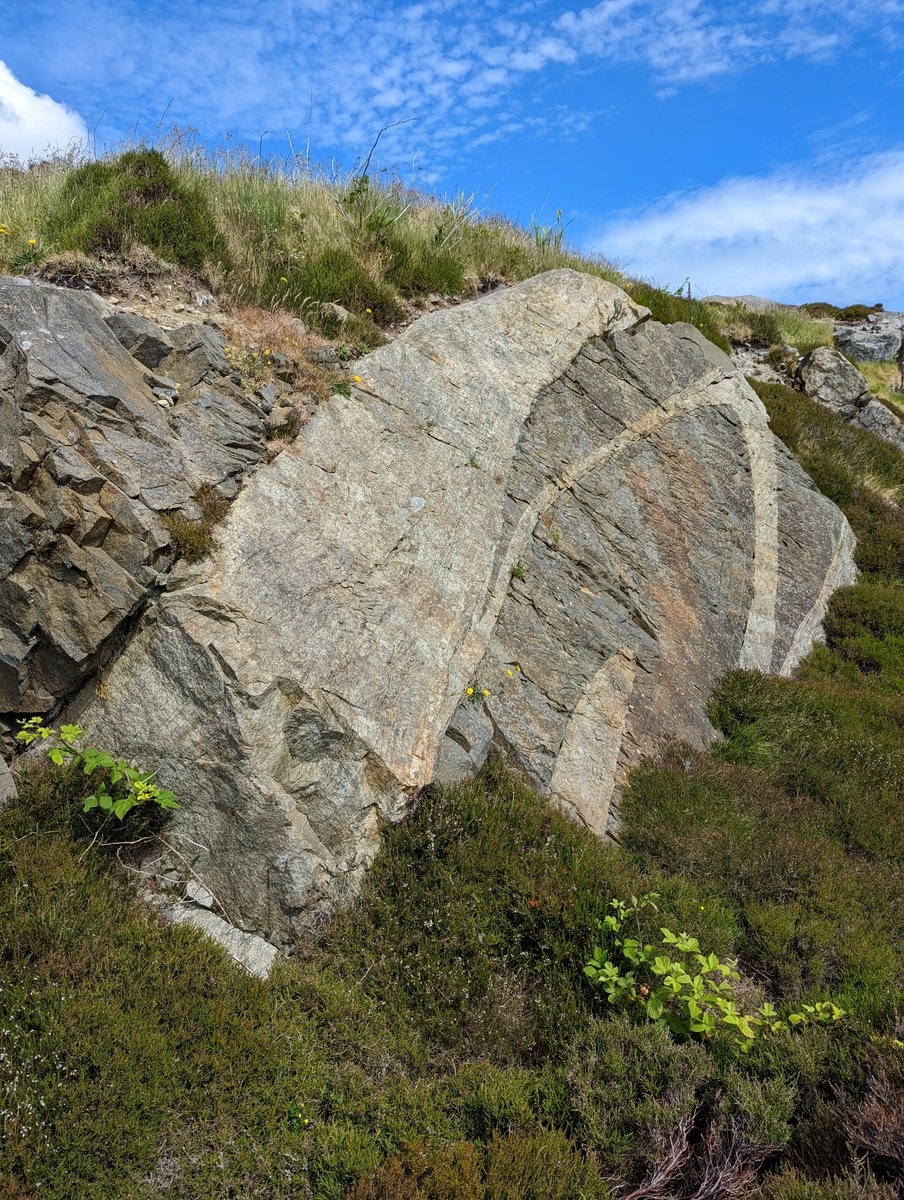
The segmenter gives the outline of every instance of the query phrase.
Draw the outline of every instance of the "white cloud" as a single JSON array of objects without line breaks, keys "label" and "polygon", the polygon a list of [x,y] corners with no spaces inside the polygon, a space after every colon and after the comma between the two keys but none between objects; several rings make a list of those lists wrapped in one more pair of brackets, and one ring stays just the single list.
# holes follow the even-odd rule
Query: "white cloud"
[{"label": "white cloud", "polygon": [[695,293],[760,294],[793,303],[822,298],[841,303],[882,301],[887,306],[904,307],[904,153],[903,149],[854,161],[843,172],[807,174],[801,167],[768,176],[727,179],[715,186],[668,197],[638,215],[628,215],[608,223],[594,235],[592,248],[634,273],[674,287],[689,277]]},{"label": "white cloud", "polygon": [[0,154],[13,155],[24,161],[42,156],[48,151],[65,150],[75,143],[87,143],[88,131],[83,120],[79,115],[48,96],[36,92],[19,81],[2,61],[0,61]]}]

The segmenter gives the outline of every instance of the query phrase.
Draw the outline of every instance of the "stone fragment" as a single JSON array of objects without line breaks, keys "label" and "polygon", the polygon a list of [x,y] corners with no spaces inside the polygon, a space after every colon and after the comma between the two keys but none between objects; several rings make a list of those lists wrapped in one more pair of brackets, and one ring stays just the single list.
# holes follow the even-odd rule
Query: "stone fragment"
[{"label": "stone fragment", "polygon": [[268,430],[272,431],[286,426],[296,415],[296,410],[290,406],[282,406],[274,409],[268,416],[266,423]]},{"label": "stone fragment", "polygon": [[280,397],[286,390],[285,385],[279,382],[272,382],[261,387],[256,391],[256,396],[264,412],[268,413],[272,411]]},{"label": "stone fragment", "polygon": [[340,324],[343,324],[350,319],[351,313],[340,304],[332,302],[325,302],[320,305],[321,314],[326,318],[334,320]]},{"label": "stone fragment", "polygon": [[184,889],[186,898],[193,903],[207,909],[212,909],[215,903],[215,898],[209,890],[196,880],[192,879],[187,882]]},{"label": "stone fragment", "polygon": [[173,924],[188,924],[218,943],[232,959],[249,973],[266,980],[280,956],[279,951],[263,938],[234,927],[212,912],[205,909],[182,905],[162,909],[163,920]]},{"label": "stone fragment", "polygon": [[149,368],[156,368],[167,358],[173,347],[168,334],[160,327],[143,317],[133,314],[117,312],[106,317],[106,323],[131,356]]}]

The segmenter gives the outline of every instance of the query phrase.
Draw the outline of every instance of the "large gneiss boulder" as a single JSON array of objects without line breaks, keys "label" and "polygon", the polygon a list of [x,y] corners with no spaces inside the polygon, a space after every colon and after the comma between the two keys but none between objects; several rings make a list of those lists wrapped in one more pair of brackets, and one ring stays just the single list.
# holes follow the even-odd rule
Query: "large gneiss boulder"
[{"label": "large gneiss boulder", "polygon": [[[169,335],[141,318],[111,315],[99,297],[16,278],[0,278],[0,714],[47,711],[95,670],[111,640],[159,584],[175,556],[159,513],[172,510],[196,516],[193,494],[205,482],[232,496],[244,471],[259,460],[264,450],[265,414],[242,394],[223,355],[223,335],[204,326],[191,326]],[[146,367],[151,360],[179,378],[163,381]]]},{"label": "large gneiss boulder", "polygon": [[360,363],[351,396],[334,395],[287,450],[252,474],[230,511],[213,558],[174,577],[106,675],[102,698],[89,685],[71,709],[98,744],[110,744],[151,766],[184,799],[169,836],[236,925],[285,942],[355,886],[378,846],[381,824],[401,814],[407,797],[436,776],[471,771],[492,748],[509,755],[565,808],[600,834],[613,827],[619,783],[635,758],[673,735],[702,746],[714,735],[704,710],[712,685],[725,670],[739,666],[788,673],[817,637],[829,594],[854,579],[853,538],[843,515],[821,495],[770,432],[764,407],[728,359],[688,326],[660,326],[618,288],[592,276],[558,270],[468,304],[427,316]]}]

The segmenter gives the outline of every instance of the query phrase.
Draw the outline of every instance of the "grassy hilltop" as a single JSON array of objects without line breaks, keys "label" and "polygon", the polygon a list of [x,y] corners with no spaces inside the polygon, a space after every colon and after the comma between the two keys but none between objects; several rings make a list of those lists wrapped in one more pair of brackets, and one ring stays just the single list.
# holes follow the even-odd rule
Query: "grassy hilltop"
[{"label": "grassy hilltop", "polygon": [[[264,983],[247,976],[189,928],[159,927],[140,904],[112,849],[95,846],[79,818],[86,780],[72,773],[33,768],[0,821],[0,1192],[1,1200],[199,1200],[256,1197],[283,1200],[894,1200],[904,1179],[904,456],[787,388],[757,385],[774,427],[822,490],[845,510],[858,536],[859,584],[835,593],[826,622],[827,638],[788,680],[737,671],[720,682],[710,712],[725,738],[706,754],[677,745],[635,771],[625,800],[622,845],[601,845],[497,765],[472,786],[428,792],[387,836],[359,901]],[[338,332],[326,301],[349,309],[340,336],[362,351],[389,334],[409,303],[435,292],[463,296],[558,265],[595,272],[626,286],[662,320],[690,320],[716,341],[739,334],[806,347],[830,338],[831,325],[796,314],[721,313],[568,252],[557,228],[527,230],[388,184],[285,175],[242,161],[214,164],[142,151],[97,164],[53,164],[0,176],[0,271],[33,271],[69,283],[102,279],[115,260],[139,259],[139,246],[205,280],[229,303],[285,308],[329,334]],[[652,893],[659,899],[637,915],[641,936],[658,943],[662,927],[696,936],[704,952],[738,960],[737,1002],[749,1012],[768,999],[781,1013],[829,1000],[846,1013],[839,1021],[761,1033],[747,1050],[722,1026],[711,1036],[677,1036],[650,1018],[643,1002],[614,1007],[583,974],[611,901]]]},{"label": "grassy hilltop", "polygon": [[362,350],[379,343],[382,330],[405,317],[408,303],[432,294],[462,298],[560,266],[588,271],[625,287],[661,321],[687,320],[726,349],[726,333],[750,333],[767,345],[789,339],[804,349],[831,340],[831,324],[797,315],[733,312],[729,326],[721,310],[637,279],[629,279],[603,259],[581,255],[567,246],[561,219],[526,230],[497,215],[481,213],[469,198],[439,199],[392,180],[374,181],[365,175],[335,176],[283,164],[267,165],[235,152],[212,158],[186,152],[173,155],[145,148],[80,165],[65,159],[39,164],[26,171],[0,167],[0,271],[36,272],[58,282],[103,284],[105,260],[127,258],[139,247],[147,247],[164,260],[203,276],[231,303],[259,305],[292,312],[329,334],[337,331],[336,315],[320,305],[337,302],[353,316],[341,333]]}]

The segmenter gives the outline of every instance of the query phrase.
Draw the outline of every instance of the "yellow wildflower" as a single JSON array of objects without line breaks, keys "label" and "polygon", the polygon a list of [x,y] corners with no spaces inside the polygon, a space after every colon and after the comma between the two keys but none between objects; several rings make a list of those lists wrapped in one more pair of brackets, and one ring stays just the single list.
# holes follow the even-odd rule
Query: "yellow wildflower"
[{"label": "yellow wildflower", "polygon": [[515,669],[516,671],[520,672],[521,669],[519,665],[516,664]]},{"label": "yellow wildflower", "polygon": [[9,236],[9,230],[4,226],[0,226],[0,235]]},{"label": "yellow wildflower", "polygon": [[365,311],[368,314],[372,314],[372,309],[370,308],[366,308]]},{"label": "yellow wildflower", "polygon": [[511,669],[507,669],[506,673],[508,677],[513,677],[513,672]]},{"label": "yellow wildflower", "polygon": [[263,352],[264,356],[269,356],[271,352],[269,348],[265,348]]},{"label": "yellow wildflower", "polygon": [[358,375],[356,373],[353,377],[353,381],[356,383],[360,383],[362,378]]},{"label": "yellow wildflower", "polygon": [[34,246],[37,244],[37,240],[33,238],[29,239],[27,243],[30,246]]},{"label": "yellow wildflower", "polygon": [[485,697],[490,695],[490,694],[489,690],[484,688],[482,691],[482,693]]},{"label": "yellow wildflower", "polygon": [[469,686],[466,690],[466,695],[470,696],[474,694],[474,688]]},{"label": "yellow wildflower", "polygon": [[284,284],[288,282],[287,277],[281,275],[280,279],[280,283],[284,283]]}]

